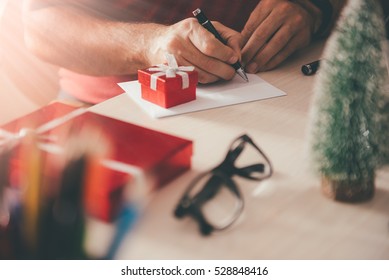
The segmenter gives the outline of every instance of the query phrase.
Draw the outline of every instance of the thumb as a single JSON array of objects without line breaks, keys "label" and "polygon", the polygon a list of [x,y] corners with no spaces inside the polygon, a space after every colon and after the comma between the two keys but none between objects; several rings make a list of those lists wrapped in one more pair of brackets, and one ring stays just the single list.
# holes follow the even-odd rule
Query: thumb
[{"label": "thumb", "polygon": [[221,36],[226,42],[229,47],[234,50],[234,51],[238,56],[240,61],[241,57],[241,51],[244,44],[243,41],[242,35],[238,32],[223,25],[217,22],[216,21],[215,26]]}]

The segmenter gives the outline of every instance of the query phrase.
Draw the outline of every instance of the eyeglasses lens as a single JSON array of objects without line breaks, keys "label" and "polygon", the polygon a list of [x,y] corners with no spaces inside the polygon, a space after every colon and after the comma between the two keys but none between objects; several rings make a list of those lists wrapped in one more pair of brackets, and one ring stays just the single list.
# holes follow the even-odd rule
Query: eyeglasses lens
[{"label": "eyeglasses lens", "polygon": [[271,172],[271,167],[266,156],[262,152],[255,144],[250,141],[244,141],[241,137],[231,144],[230,152],[233,156],[231,157],[232,161],[235,157],[233,164],[236,169],[237,175],[244,177],[253,179],[258,180],[264,179],[270,176]]},{"label": "eyeglasses lens", "polygon": [[216,174],[210,172],[202,175],[195,182],[189,194],[193,201],[201,212],[205,220],[216,229],[222,229],[228,226],[233,222],[234,222],[241,211],[243,206],[243,202],[237,192],[236,186],[229,177]]}]

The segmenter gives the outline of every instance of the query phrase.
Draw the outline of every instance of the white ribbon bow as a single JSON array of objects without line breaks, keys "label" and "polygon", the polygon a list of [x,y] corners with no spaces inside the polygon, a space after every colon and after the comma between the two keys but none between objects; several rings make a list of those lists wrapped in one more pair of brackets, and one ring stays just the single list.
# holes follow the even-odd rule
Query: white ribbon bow
[{"label": "white ribbon bow", "polygon": [[[44,135],[44,134],[53,129],[83,114],[87,111],[84,107],[73,110],[69,113],[57,118],[53,119],[48,122],[41,125],[35,129],[27,128],[23,128],[17,133],[13,133],[6,130],[0,128],[0,153],[2,146],[9,145],[11,146],[11,148],[21,141],[24,137],[30,133],[35,133],[38,138],[38,146],[41,150],[53,153],[59,154],[63,152],[63,148],[57,144],[53,143],[57,140]],[[124,163],[114,160],[107,159],[103,159],[102,164],[110,169],[118,171],[129,174],[139,179],[140,175],[144,176],[143,171],[139,167],[130,164]]]},{"label": "white ribbon bow", "polygon": [[191,66],[178,66],[177,62],[175,58],[172,54],[168,54],[166,55],[167,65],[163,64],[158,64],[157,67],[153,67],[148,69],[150,71],[159,71],[159,72],[151,74],[150,84],[150,88],[154,90],[156,90],[157,86],[157,78],[160,76],[166,75],[166,78],[172,78],[176,77],[176,74],[182,77],[182,89],[185,89],[189,87],[189,75],[185,72],[193,71],[195,67]]},{"label": "white ribbon bow", "polygon": [[5,145],[9,143],[17,143],[29,133],[34,133],[38,135],[38,140],[52,140],[54,139],[49,139],[45,136],[43,134],[56,127],[61,125],[66,122],[86,112],[86,108],[79,108],[61,117],[52,120],[42,125],[35,129],[26,128],[22,128],[18,133],[13,133],[0,128],[0,146]]}]

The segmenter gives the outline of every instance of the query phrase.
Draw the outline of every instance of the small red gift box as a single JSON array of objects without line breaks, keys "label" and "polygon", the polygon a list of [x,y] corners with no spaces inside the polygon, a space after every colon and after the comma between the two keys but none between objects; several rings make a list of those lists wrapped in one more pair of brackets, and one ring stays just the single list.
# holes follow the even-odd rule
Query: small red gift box
[{"label": "small red gift box", "polygon": [[196,99],[196,88],[198,81],[198,73],[194,69],[194,67],[188,66],[184,66],[178,67],[174,58],[170,57],[170,62],[168,58],[168,65],[160,65],[146,69],[138,70],[138,80],[141,85],[141,90],[142,98],[158,105],[162,107],[167,108],[191,101]]},{"label": "small red gift box", "polygon": [[[91,215],[106,221],[110,221],[118,214],[123,198],[123,188],[133,176],[124,170],[138,169],[152,178],[155,183],[154,187],[158,187],[172,180],[191,167],[192,141],[184,139],[94,113],[56,102],[44,107],[43,108],[5,125],[0,129],[12,133],[18,133],[20,129],[25,128],[35,129],[41,138],[48,138],[58,144],[62,145],[67,142],[67,137],[70,130],[75,138],[79,134],[89,135],[84,132],[91,128],[98,128],[110,145],[109,152],[104,155],[102,160],[92,162],[86,169],[91,172],[95,175],[87,178],[84,184],[84,197],[86,212]],[[60,159],[61,155],[46,154],[44,160],[49,163],[44,172],[47,173],[47,177],[53,176],[55,167],[51,163]],[[20,173],[20,167],[23,163],[16,152],[16,157],[13,161],[11,173]],[[92,134],[90,138],[85,141],[87,145],[96,141]],[[123,167],[119,169],[111,166],[116,164]],[[18,178],[22,174],[16,174]],[[86,137],[81,137],[84,141]]]}]

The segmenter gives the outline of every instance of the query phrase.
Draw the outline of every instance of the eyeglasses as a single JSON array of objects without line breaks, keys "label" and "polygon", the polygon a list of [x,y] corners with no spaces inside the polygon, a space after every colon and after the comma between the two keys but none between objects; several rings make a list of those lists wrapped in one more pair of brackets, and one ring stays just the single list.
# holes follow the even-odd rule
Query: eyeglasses
[{"label": "eyeglasses", "polygon": [[218,231],[223,230],[232,225],[238,218],[242,212],[244,207],[244,201],[237,185],[232,178],[235,175],[251,180],[260,181],[270,177],[273,172],[271,163],[267,157],[248,135],[242,135],[233,141],[225,158],[219,165],[207,172],[201,174],[194,179],[189,185],[179,202],[174,213],[175,217],[182,218],[186,216],[190,216],[198,223],[200,231],[203,235],[208,235],[214,231]]}]

